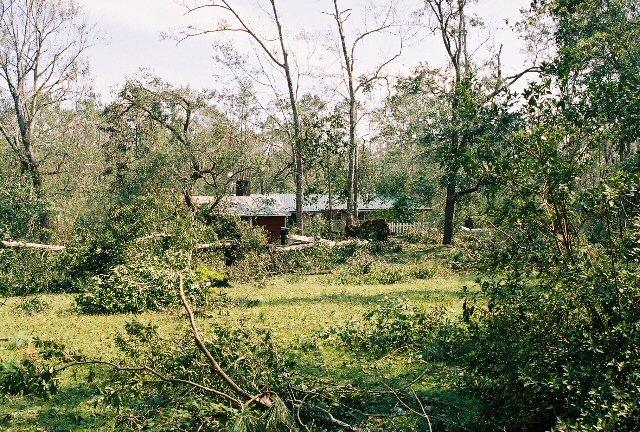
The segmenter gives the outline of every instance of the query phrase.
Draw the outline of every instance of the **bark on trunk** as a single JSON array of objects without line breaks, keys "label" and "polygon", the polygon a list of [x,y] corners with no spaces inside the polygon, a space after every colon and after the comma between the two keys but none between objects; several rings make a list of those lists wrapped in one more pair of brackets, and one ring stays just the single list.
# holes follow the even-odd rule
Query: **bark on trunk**
[{"label": "bark on trunk", "polygon": [[279,40],[283,58],[282,67],[286,78],[293,121],[294,133],[294,160],[295,174],[296,196],[296,225],[302,234],[304,231],[303,208],[304,193],[303,188],[304,167],[303,164],[303,152],[300,122],[297,104],[297,97],[289,61],[289,53],[286,47],[277,8],[274,0],[271,0],[272,8],[275,22],[277,27]]},{"label": "bark on trunk", "polygon": [[449,245],[453,244],[455,216],[456,196],[456,178],[455,174],[450,174],[448,177],[446,192],[446,199],[444,217],[444,226],[443,245]]},{"label": "bark on trunk", "polygon": [[357,107],[356,92],[353,75],[353,59],[350,55],[347,47],[343,21],[338,6],[337,0],[334,0],[334,17],[336,21],[340,38],[349,94],[349,156],[348,177],[347,181],[348,185],[347,204],[347,226],[352,226],[357,219],[357,209],[358,187],[357,177],[358,163],[358,150],[356,142],[357,114]]}]

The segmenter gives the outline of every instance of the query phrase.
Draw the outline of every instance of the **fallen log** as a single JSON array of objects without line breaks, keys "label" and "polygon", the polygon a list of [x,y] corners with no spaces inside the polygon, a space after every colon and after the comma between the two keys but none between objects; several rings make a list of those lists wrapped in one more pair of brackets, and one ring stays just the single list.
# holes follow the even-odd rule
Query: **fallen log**
[{"label": "fallen log", "polygon": [[51,251],[57,252],[65,250],[65,246],[57,245],[51,245],[35,243],[15,241],[11,240],[2,240],[0,243],[0,249],[3,248],[33,249]]},{"label": "fallen log", "polygon": [[232,246],[235,242],[217,242],[213,243],[209,243],[199,244],[195,245],[195,250],[202,250],[217,249],[219,248]]},{"label": "fallen log", "polygon": [[288,239],[292,241],[294,243],[292,244],[297,244],[301,243],[304,244],[315,243],[316,239],[313,237],[304,236],[298,235],[288,235]]},{"label": "fallen log", "polygon": [[292,251],[303,250],[309,248],[315,247],[317,245],[314,243],[309,243],[305,244],[300,244],[282,247],[276,247],[272,249],[272,252],[276,253],[280,253]]},{"label": "fallen log", "polygon": [[297,244],[282,247],[276,246],[272,247],[271,250],[274,253],[280,253],[292,251],[302,250],[322,245],[329,247],[334,247],[346,245],[351,244],[356,244],[361,246],[370,243],[366,240],[347,240],[336,242],[330,240],[324,239],[319,239],[318,241],[313,243]]}]

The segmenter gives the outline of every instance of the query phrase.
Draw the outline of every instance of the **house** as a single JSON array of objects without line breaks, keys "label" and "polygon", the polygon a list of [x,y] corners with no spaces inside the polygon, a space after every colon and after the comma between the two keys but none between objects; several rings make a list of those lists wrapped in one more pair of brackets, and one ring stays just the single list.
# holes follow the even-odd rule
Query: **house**
[{"label": "house", "polygon": [[[333,196],[331,202],[331,207],[329,204],[329,196],[325,194],[310,194],[304,196],[303,208],[303,212],[306,217],[322,216],[325,219],[330,219],[338,221],[345,221],[348,215],[347,210],[347,203],[346,199]],[[395,203],[394,199],[383,198],[379,197],[366,197],[360,196],[358,200],[358,220],[365,220],[370,218],[373,212],[391,209]],[[279,199],[294,217],[296,210],[296,198],[295,194],[270,194],[269,196]]]},{"label": "house", "polygon": [[[205,196],[196,196],[192,197],[194,204],[201,205],[218,202],[221,209],[251,222],[253,226],[263,226],[268,233],[270,241],[276,242],[280,237],[282,227],[286,227],[287,219],[291,218],[295,223],[296,209],[296,195],[283,193],[279,194],[251,194],[249,180],[239,180],[236,184],[235,195],[226,196],[221,199]],[[303,206],[304,219],[318,217],[332,221],[333,230],[343,230],[348,215],[346,198],[333,197],[329,206],[329,195],[319,194],[310,194],[305,196]],[[366,197],[360,196],[358,202],[358,220],[368,220],[375,212],[391,209],[395,203],[394,199],[378,197]],[[424,208],[425,212],[431,209]]]},{"label": "house", "polygon": [[290,215],[290,212],[277,197],[266,195],[249,195],[249,191],[245,184],[238,182],[235,197],[234,195],[226,196],[221,199],[209,196],[195,196],[191,198],[196,207],[217,202],[220,210],[238,216],[242,219],[250,222],[252,226],[256,226],[263,227],[267,233],[270,242],[277,242],[280,238],[282,228],[287,226],[287,219]]}]

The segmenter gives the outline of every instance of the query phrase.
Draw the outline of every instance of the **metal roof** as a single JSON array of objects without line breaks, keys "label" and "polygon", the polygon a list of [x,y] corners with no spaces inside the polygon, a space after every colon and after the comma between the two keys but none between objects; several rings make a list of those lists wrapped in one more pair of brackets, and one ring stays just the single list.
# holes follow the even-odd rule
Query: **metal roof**
[{"label": "metal roof", "polygon": [[[360,196],[358,200],[358,207],[359,211],[368,211],[383,210],[392,208],[395,200],[376,197],[366,197]],[[329,197],[325,194],[311,194],[304,197],[303,212],[308,213],[319,212],[329,210]],[[296,194],[270,194],[266,196],[278,198],[291,213],[295,212],[296,208]],[[339,198],[334,196],[332,199],[332,206],[333,210],[341,211],[347,209],[346,199]]]},{"label": "metal roof", "polygon": [[[252,195],[250,196],[226,196],[221,199],[219,203],[220,209],[241,216],[289,216],[291,212],[288,209],[276,196],[268,195]],[[191,198],[196,205],[202,205],[216,202],[216,197],[206,196],[195,196]]]},{"label": "metal roof", "polygon": [[[267,194],[265,195],[237,196],[225,196],[220,201],[220,207],[240,216],[288,216],[296,212],[296,194]],[[322,194],[312,194],[304,196],[303,213],[315,213],[329,210],[329,196]],[[377,197],[365,197],[361,196],[358,201],[358,211],[370,211],[391,209],[396,200]],[[336,211],[343,211],[347,209],[346,199],[332,197],[332,209]],[[195,196],[191,198],[196,205],[202,205],[216,202],[217,198],[210,196]]]}]

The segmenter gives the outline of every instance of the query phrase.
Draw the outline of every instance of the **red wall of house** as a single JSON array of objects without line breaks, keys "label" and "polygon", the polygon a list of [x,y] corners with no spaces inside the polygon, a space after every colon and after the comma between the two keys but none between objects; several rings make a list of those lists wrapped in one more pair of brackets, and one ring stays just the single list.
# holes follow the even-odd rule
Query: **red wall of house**
[{"label": "red wall of house", "polygon": [[258,226],[262,227],[267,231],[268,235],[269,241],[274,243],[280,241],[281,226],[282,227],[286,226],[286,216],[257,216],[254,220],[254,226]]}]

